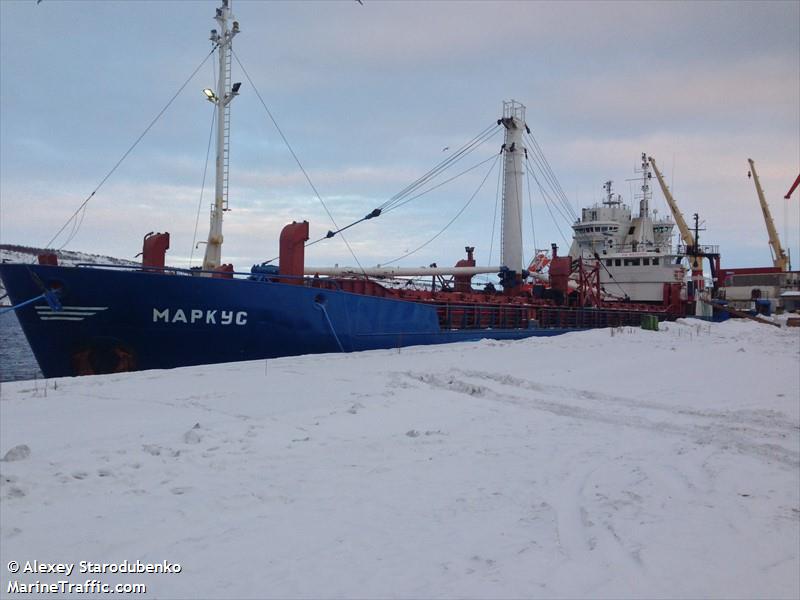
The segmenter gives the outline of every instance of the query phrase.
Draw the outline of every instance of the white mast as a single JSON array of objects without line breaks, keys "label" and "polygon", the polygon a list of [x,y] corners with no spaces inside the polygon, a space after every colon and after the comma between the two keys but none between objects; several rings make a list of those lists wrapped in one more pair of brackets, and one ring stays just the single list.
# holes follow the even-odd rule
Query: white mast
[{"label": "white mast", "polygon": [[652,194],[650,187],[650,180],[652,176],[649,169],[650,166],[645,153],[642,153],[641,158],[641,166],[642,180],[640,206],[640,217],[650,217],[649,208],[649,204]]},{"label": "white mast", "polygon": [[218,47],[219,61],[219,74],[216,92],[209,89],[204,90],[207,98],[217,106],[216,174],[215,201],[211,211],[210,229],[203,262],[203,270],[213,270],[221,265],[221,249],[223,240],[222,229],[223,214],[227,207],[228,160],[230,124],[229,104],[238,93],[240,83],[235,83],[231,88],[231,43],[234,36],[239,33],[239,22],[233,20],[231,29],[228,28],[228,21],[233,19],[230,6],[230,0],[222,0],[222,6],[216,10],[215,19],[219,22],[220,30],[212,29],[210,39]]},{"label": "white mast", "polygon": [[642,153],[641,158],[642,186],[641,185],[640,213],[639,236],[638,243],[648,245],[652,245],[654,241],[652,221],[649,207],[652,194],[650,186],[650,181],[652,177],[650,166],[645,153]]},{"label": "white mast", "polygon": [[525,106],[518,102],[512,100],[503,103],[503,117],[499,122],[505,126],[504,161],[504,174],[502,216],[501,265],[519,274],[523,269],[522,230],[522,192],[523,160],[528,155],[523,140],[523,133],[527,128],[525,121]]}]

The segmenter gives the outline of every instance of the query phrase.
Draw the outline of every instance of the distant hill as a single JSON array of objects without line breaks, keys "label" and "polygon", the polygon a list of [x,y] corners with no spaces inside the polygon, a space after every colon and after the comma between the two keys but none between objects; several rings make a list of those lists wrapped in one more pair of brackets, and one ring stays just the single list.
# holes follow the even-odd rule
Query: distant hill
[{"label": "distant hill", "polygon": [[[68,250],[55,250],[60,264],[72,265],[82,263],[124,265],[135,265],[139,264],[138,262],[107,256]],[[0,261],[15,262],[34,262],[37,256],[45,251],[44,249],[19,245],[5,244],[0,244]]]},{"label": "distant hill", "polygon": [[[141,264],[134,261],[107,256],[68,250],[55,250],[60,265],[73,265],[82,263],[99,264],[107,264],[125,266],[131,266]],[[19,245],[5,244],[0,244],[0,262],[16,262],[31,263],[36,262],[37,256],[46,250],[45,249]],[[9,298],[4,298],[6,291],[0,280],[0,305],[9,305]]]}]

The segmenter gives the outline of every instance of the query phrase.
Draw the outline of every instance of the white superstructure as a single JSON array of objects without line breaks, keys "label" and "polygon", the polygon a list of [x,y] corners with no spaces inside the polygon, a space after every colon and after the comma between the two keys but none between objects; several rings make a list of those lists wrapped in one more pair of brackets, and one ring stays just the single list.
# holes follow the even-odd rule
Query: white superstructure
[{"label": "white superstructure", "polygon": [[600,260],[601,285],[608,295],[637,302],[662,302],[664,292],[664,283],[684,282],[685,268],[680,264],[681,256],[674,251],[672,245],[672,234],[675,223],[669,218],[659,218],[656,212],[650,210],[651,191],[650,186],[651,173],[646,157],[642,154],[641,179],[638,216],[633,216],[631,208],[622,202],[621,196],[612,192],[612,181],[607,181],[604,186],[606,197],[601,204],[582,209],[580,217],[573,225],[574,235],[569,254],[575,259],[582,257],[589,260]]}]

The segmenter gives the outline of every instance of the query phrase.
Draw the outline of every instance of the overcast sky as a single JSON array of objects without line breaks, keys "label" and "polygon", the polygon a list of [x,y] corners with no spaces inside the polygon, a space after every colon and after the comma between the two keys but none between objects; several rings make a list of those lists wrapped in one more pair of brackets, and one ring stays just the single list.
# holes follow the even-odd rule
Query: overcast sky
[{"label": "overcast sky", "polygon": [[[747,179],[747,157],[754,158],[784,244],[790,248],[795,269],[800,267],[800,192],[787,202],[782,198],[800,171],[800,2],[390,2],[376,1],[265,2],[234,0],[233,8],[243,31],[234,41],[235,50],[341,227],[372,210],[434,165],[501,116],[503,99],[515,98],[526,105],[528,123],[574,209],[601,200],[603,182],[611,178],[626,202],[631,203],[631,178],[642,151],[657,158],[685,215],[698,212],[706,225],[700,242],[721,245],[724,266],[770,265],[766,231],[752,181]],[[0,242],[43,246],[102,179],[208,53],[216,1],[0,1]],[[170,263],[188,262],[200,197],[212,109],[201,90],[214,85],[213,60],[207,62],[159,121],[90,202],[79,230],[66,248],[130,258],[141,250],[141,239],[148,231],[171,231]],[[241,270],[276,255],[280,227],[293,220],[310,220],[312,239],[324,234],[332,225],[268,119],[251,85],[235,64],[233,80],[245,82],[232,107],[230,207],[224,227],[223,259]],[[348,238],[364,266],[389,261],[434,236],[453,218],[485,178],[489,164],[393,212],[348,231]],[[455,263],[466,244],[475,245],[478,263],[497,262],[499,222],[492,242],[497,173],[495,169],[460,219],[429,246],[400,263],[408,266]],[[572,239],[570,227],[558,214],[554,220],[536,188],[524,224],[526,255],[532,255],[534,233],[539,248]],[[340,239],[310,247],[306,263],[320,265],[354,263]],[[213,151],[200,214],[198,241],[206,238],[213,191]],[[459,166],[465,169],[497,152],[503,140],[497,136]],[[668,211],[656,187],[654,207]]]}]

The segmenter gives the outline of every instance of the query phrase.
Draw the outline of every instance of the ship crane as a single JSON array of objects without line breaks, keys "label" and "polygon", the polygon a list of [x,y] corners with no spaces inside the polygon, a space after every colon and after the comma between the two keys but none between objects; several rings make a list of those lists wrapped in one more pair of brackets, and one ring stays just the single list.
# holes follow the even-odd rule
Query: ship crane
[{"label": "ship crane", "polygon": [[647,157],[653,168],[660,186],[677,225],[682,239],[688,249],[693,249],[696,244],[695,239],[678,206],[659,170],[653,157]]},{"label": "ship crane", "polygon": [[790,199],[791,195],[800,184],[800,175],[798,175],[798,176],[787,193],[784,197],[786,200]]},{"label": "ship crane", "polygon": [[698,282],[702,282],[703,273],[702,264],[702,260],[703,254],[697,246],[697,241],[691,230],[685,220],[660,171],[659,170],[653,157],[648,158],[653,168],[660,186],[677,225],[682,239],[686,247],[690,261],[692,272],[692,280]]},{"label": "ship crane", "polygon": [[750,166],[750,171],[748,175],[752,175],[767,229],[769,237],[769,245],[771,250],[774,266],[782,271],[786,271],[790,270],[790,264],[789,259],[781,244],[774,222],[755,168],[754,161],[748,157],[748,162]]}]

